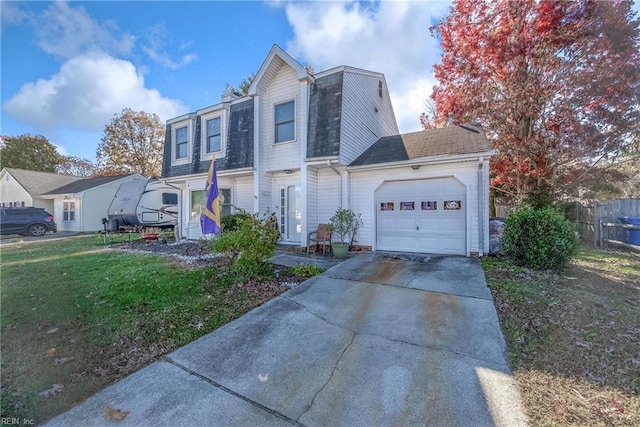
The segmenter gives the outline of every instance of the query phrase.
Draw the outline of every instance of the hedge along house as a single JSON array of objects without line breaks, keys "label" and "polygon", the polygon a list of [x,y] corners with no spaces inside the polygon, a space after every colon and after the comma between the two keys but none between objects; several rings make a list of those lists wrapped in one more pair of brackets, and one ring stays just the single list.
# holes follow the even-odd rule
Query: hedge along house
[{"label": "hedge along house", "polygon": [[[399,134],[384,74],[343,66],[312,74],[275,44],[250,85],[248,96],[240,97],[229,90],[223,94],[220,103],[167,120],[162,179],[182,190],[179,230],[181,237],[192,239],[201,238],[199,218],[206,200],[205,188],[206,176],[211,160],[215,155],[219,190],[224,199],[221,207],[223,217],[239,208],[263,214],[276,214],[284,244],[306,248],[308,232],[316,230],[319,223],[327,223],[338,207],[347,207],[363,215],[366,224],[357,236],[357,244],[375,250],[398,250],[469,255],[486,251],[482,238],[488,227],[488,167],[489,145],[481,130],[468,131],[460,127],[405,135]],[[400,230],[407,235],[417,227],[409,224],[409,203],[400,203],[414,201],[413,222],[418,221],[418,229],[426,220],[421,236],[431,228],[455,226],[459,228],[456,244],[445,237],[430,238],[431,245],[426,245],[422,236],[413,244],[407,240],[401,245],[392,245],[387,237]],[[459,217],[452,224],[442,203],[460,200]],[[387,195],[398,189],[407,193],[412,185],[416,186],[414,199],[387,200]],[[426,219],[418,217],[423,202],[440,201]],[[441,135],[437,148],[420,148],[421,144],[431,144],[431,132]],[[447,191],[435,197],[445,180]],[[467,143],[466,131],[472,134],[473,143]],[[433,215],[438,215],[438,226],[433,223]],[[380,214],[379,203],[387,203]]]}]

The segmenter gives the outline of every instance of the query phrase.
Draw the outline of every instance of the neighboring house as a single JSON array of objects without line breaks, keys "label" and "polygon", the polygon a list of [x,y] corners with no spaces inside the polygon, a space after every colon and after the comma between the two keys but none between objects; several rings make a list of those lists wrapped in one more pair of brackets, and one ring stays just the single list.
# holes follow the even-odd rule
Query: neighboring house
[{"label": "neighboring house", "polygon": [[80,177],[52,173],[11,168],[3,168],[0,172],[0,206],[5,207],[23,206],[43,208],[53,215],[53,201],[42,197],[43,194],[62,186],[83,179]]},{"label": "neighboring house", "polygon": [[162,177],[169,183],[182,189],[179,235],[189,238],[201,238],[199,219],[206,196],[204,192],[207,171],[215,154],[219,189],[224,198],[222,214],[232,213],[236,207],[252,212],[276,215],[284,243],[306,248],[308,232],[315,231],[319,223],[327,223],[338,207],[346,207],[362,214],[365,224],[357,236],[357,244],[371,249],[459,254],[463,255],[482,254],[488,250],[488,161],[492,153],[490,145],[481,129],[474,126],[459,126],[403,135],[399,134],[384,74],[343,66],[311,74],[278,46],[274,46],[260,68],[245,97],[239,98],[230,91],[225,92],[220,103],[168,120],[167,124]]},{"label": "neighboring house", "polygon": [[21,206],[30,206],[42,208],[53,215],[58,227],[58,231],[95,232],[103,229],[102,221],[107,215],[108,208],[120,184],[135,179],[144,178],[138,174],[123,176],[92,178],[87,178],[11,168],[4,168],[0,173],[0,205],[4,207]]},{"label": "neighboring house", "polygon": [[141,174],[130,174],[132,175],[88,178],[78,180],[45,193],[42,197],[53,201],[53,210],[49,212],[53,214],[58,226],[58,231],[89,232],[96,232],[104,229],[102,218],[107,218],[109,206],[121,184],[137,179],[145,179]]}]

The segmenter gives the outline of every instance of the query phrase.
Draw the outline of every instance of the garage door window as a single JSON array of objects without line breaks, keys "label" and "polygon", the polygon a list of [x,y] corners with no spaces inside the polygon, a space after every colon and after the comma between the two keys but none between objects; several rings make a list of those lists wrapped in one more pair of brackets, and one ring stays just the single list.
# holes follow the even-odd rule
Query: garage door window
[{"label": "garage door window", "polygon": [[421,210],[437,210],[437,201],[422,201],[421,204]]},{"label": "garage door window", "polygon": [[451,200],[447,201],[444,201],[444,210],[461,210],[461,201],[459,200]]},{"label": "garage door window", "polygon": [[394,202],[381,202],[380,205],[380,210],[383,211],[393,211],[394,209]]},{"label": "garage door window", "polygon": [[415,210],[415,202],[401,202],[400,205],[400,210],[405,211],[411,211]]}]

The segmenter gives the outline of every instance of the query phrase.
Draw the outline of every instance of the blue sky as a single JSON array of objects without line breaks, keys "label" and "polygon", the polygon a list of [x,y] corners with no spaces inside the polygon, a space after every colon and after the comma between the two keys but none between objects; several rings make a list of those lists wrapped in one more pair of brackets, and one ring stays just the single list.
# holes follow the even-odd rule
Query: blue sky
[{"label": "blue sky", "polygon": [[285,1],[265,2],[177,1],[95,1],[83,2],[1,1],[1,134],[13,136],[28,133],[43,134],[63,153],[95,161],[95,152],[106,124],[125,107],[157,113],[163,122],[170,118],[218,103],[227,83],[237,86],[244,77],[258,70],[273,44],[278,44],[301,63],[320,71],[340,65],[349,65],[381,72],[386,75],[401,133],[419,130],[419,115],[434,83],[432,66],[440,54],[437,42],[430,36],[429,27],[446,14],[451,3],[445,1],[321,2]]},{"label": "blue sky", "polygon": [[263,2],[246,1],[236,2],[204,1],[183,2],[165,1],[121,2],[117,1],[61,2],[1,1],[1,134],[14,136],[26,133],[42,134],[58,147],[61,153],[95,161],[95,152],[106,124],[125,107],[157,113],[162,121],[218,102],[228,83],[236,86],[245,76],[257,71],[273,44],[278,44],[301,63],[319,71],[339,65],[349,65],[385,73],[401,132],[419,130],[419,115],[434,83],[432,66],[440,56],[437,43],[429,34],[429,27],[446,14],[450,3],[445,1],[371,2],[334,1],[330,2],[277,1]]}]

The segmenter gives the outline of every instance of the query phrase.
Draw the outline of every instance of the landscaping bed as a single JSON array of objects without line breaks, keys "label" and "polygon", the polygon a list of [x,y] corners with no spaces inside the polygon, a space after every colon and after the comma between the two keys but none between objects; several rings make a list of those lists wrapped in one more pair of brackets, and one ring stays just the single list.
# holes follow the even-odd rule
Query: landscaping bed
[{"label": "landscaping bed", "polygon": [[640,256],[636,253],[597,249],[584,245],[561,274],[512,267],[497,258],[484,258],[483,263],[507,345],[507,353],[531,426],[561,425],[566,426],[639,426],[640,420]]}]

